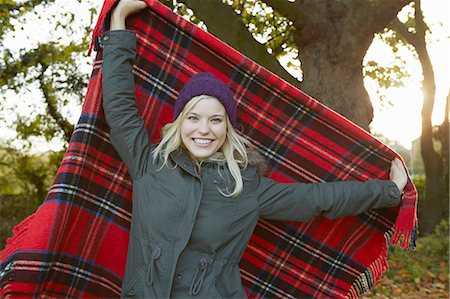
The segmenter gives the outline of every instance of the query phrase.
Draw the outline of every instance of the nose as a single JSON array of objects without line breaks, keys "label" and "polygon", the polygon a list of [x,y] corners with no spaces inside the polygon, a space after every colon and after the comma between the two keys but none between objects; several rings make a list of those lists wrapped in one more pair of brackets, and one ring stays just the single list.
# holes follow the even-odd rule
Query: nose
[{"label": "nose", "polygon": [[198,130],[200,134],[205,135],[209,133],[209,125],[207,121],[201,121],[199,124]]}]

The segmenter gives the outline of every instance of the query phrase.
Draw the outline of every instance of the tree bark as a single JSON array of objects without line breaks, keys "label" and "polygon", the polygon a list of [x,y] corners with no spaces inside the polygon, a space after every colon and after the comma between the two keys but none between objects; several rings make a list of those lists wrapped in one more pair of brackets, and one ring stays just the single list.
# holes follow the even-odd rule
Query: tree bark
[{"label": "tree bark", "polygon": [[[373,110],[369,96],[364,86],[362,60],[353,58],[343,53],[339,54],[330,49],[334,47],[328,44],[326,48],[323,45],[329,42],[315,43],[307,45],[301,47],[300,54],[302,62],[303,80],[303,91],[312,96],[330,108],[351,120],[369,132],[369,125],[373,117]],[[360,45],[353,47],[352,51],[366,52],[368,46]],[[356,39],[348,37],[346,43],[357,43]]]}]

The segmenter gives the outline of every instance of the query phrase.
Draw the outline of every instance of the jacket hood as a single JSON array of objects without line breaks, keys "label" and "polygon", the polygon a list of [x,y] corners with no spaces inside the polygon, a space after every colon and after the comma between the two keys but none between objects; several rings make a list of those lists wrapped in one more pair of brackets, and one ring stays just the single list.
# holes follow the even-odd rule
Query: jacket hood
[{"label": "jacket hood", "polygon": [[268,160],[259,152],[255,149],[249,149],[247,152],[249,166],[254,167],[256,167],[259,174],[264,175],[268,172],[269,166]]}]

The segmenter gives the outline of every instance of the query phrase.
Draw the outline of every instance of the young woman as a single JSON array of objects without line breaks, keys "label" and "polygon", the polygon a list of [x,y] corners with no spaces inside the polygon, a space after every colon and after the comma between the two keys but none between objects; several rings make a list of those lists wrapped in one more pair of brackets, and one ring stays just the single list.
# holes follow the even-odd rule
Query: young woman
[{"label": "young woman", "polygon": [[111,15],[110,31],[103,35],[103,74],[104,110],[110,129],[111,142],[126,165],[133,180],[133,212],[126,268],[122,289],[122,297],[155,298],[242,298],[246,296],[242,287],[238,264],[259,218],[295,221],[308,221],[320,214],[331,219],[358,214],[370,209],[399,205],[407,178],[401,163],[398,159],[392,163],[390,180],[371,180],[364,182],[347,182],[304,184],[280,184],[260,175],[257,170],[258,163],[250,149],[249,142],[236,132],[236,108],[232,93],[227,85],[209,73],[201,73],[192,77],[179,94],[175,105],[174,122],[164,127],[162,141],[157,145],[152,145],[135,103],[134,93],[135,89],[132,67],[136,49],[135,33],[124,29],[126,17],[144,8],[147,4],[134,0],[121,0]]}]

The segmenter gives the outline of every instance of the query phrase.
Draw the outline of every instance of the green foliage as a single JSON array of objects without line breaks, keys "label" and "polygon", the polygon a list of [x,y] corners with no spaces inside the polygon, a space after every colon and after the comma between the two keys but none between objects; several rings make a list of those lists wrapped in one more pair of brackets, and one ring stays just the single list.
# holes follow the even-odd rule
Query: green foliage
[{"label": "green foliage", "polygon": [[[404,56],[406,52],[416,59],[418,58],[413,46],[396,30],[392,22],[390,25],[381,32],[375,34],[376,39],[380,40],[384,45],[388,46],[391,51],[392,56],[391,63],[387,64],[383,64],[377,61],[367,61],[364,66],[364,77],[374,79],[379,86],[376,92],[382,104],[385,102],[387,90],[391,88],[398,88],[403,86],[405,80],[411,77],[407,70],[409,66],[407,64]],[[414,8],[412,4],[405,6],[399,14],[399,18],[405,19],[404,24],[408,27],[410,32],[414,32],[414,25],[415,21],[414,14]]]},{"label": "green foliage", "polygon": [[2,247],[7,237],[11,235],[12,228],[27,216],[34,212],[44,199],[55,175],[62,158],[64,152],[54,152],[41,155],[31,155],[25,154],[20,151],[6,147],[0,149],[0,247]]},{"label": "green foliage", "polygon": [[[449,225],[448,220],[442,220],[440,224],[436,227],[434,232],[431,236],[424,237],[423,245],[419,244],[417,249],[418,253],[430,258],[429,259],[430,263],[434,263],[434,265],[438,265],[442,261],[448,263],[449,257]],[[435,273],[445,273],[446,269],[440,269]]]},{"label": "green foliage", "polygon": [[279,59],[282,56],[289,55],[295,60],[299,59],[297,47],[294,40],[293,35],[295,28],[292,21],[282,16],[261,0],[230,0],[226,2],[232,6],[237,14],[241,15],[243,21],[246,26],[255,39],[265,44],[267,51]]},{"label": "green foliage", "polygon": [[381,66],[378,62],[374,61],[368,61],[364,68],[364,72],[365,76],[367,76],[377,80],[381,88],[386,89],[393,87],[396,88],[400,87],[404,85],[403,83],[404,79],[409,77],[409,74],[406,73],[405,67],[400,65],[386,66]]},{"label": "green foliage", "polygon": [[20,117],[15,121],[16,129],[18,137],[28,141],[30,136],[43,136],[49,142],[53,137],[57,136],[63,138],[61,132],[61,128],[52,122],[49,118],[40,114],[35,116]]},{"label": "green foliage", "polygon": [[[413,253],[408,251],[403,250],[397,247],[390,248],[390,252],[392,255],[390,259],[394,266],[398,267],[409,274],[405,275],[399,276],[394,273],[387,273],[388,277],[390,276],[396,282],[412,281],[419,282],[427,279],[427,275],[435,276],[442,273],[448,275],[448,268],[443,266],[443,264],[448,265],[449,253],[449,234],[448,221],[442,220],[436,228],[433,234],[422,238],[418,240],[416,249]],[[411,259],[411,254],[415,257],[412,261]]]},{"label": "green foliage", "polygon": [[[32,12],[34,8],[38,5],[45,5],[54,2],[54,0],[34,0],[22,1],[2,0],[0,7],[0,18],[1,22],[0,31],[0,37],[4,36],[5,33],[15,30],[14,20],[18,19],[28,13]],[[2,38],[0,38],[0,43],[1,41]]]},{"label": "green foliage", "polygon": [[425,190],[425,177],[423,176],[417,176],[412,178],[413,183],[415,186],[417,190],[418,194],[419,201],[423,198]]},{"label": "green foliage", "polygon": [[4,248],[7,238],[11,237],[13,227],[30,215],[37,209],[40,204],[35,199],[28,197],[24,195],[0,195],[0,250]]},{"label": "green foliage", "polygon": [[[62,5],[56,0],[29,0],[21,3],[17,1],[8,1],[0,7],[0,15],[3,23],[7,24],[0,32],[0,54],[3,58],[0,62],[1,71],[0,76],[0,101],[7,103],[6,97],[13,92],[19,95],[29,92],[33,94],[33,98],[23,98],[23,102],[9,107],[2,105],[1,112],[8,115],[13,115],[15,120],[6,122],[7,126],[16,130],[20,139],[27,141],[33,136],[45,137],[48,142],[55,137],[67,143],[73,130],[73,125],[65,114],[61,112],[67,105],[80,105],[85,94],[88,80],[88,73],[81,73],[80,68],[90,42],[91,25],[95,9],[90,9],[91,17],[89,24],[80,24],[74,13],[70,12],[45,15],[37,11],[44,6],[48,8],[52,5]],[[3,40],[8,33],[20,28],[30,14],[36,14],[38,19],[45,17],[50,25],[49,31],[55,35],[63,33],[66,38],[40,42],[36,46],[14,50],[4,47]],[[34,112],[24,115],[19,112],[25,104]],[[81,33],[81,38],[72,37],[76,32]]]},{"label": "green foliage", "polygon": [[36,155],[27,154],[15,149],[5,147],[0,149],[0,194],[5,195],[26,195],[31,198],[35,198],[39,201],[44,198],[59,165],[62,157],[62,152],[51,152],[46,154]]},{"label": "green foliage", "polygon": [[386,97],[386,92],[391,88],[398,88],[404,86],[403,82],[412,76],[408,72],[408,66],[405,59],[400,52],[398,48],[407,49],[414,56],[416,56],[412,47],[407,43],[404,40],[398,33],[390,29],[385,28],[382,33],[377,33],[376,36],[379,40],[391,49],[392,59],[393,63],[387,64],[372,60],[366,62],[363,69],[365,79],[366,77],[376,81],[379,87],[376,91],[377,95],[380,99],[381,103],[384,104]]}]

